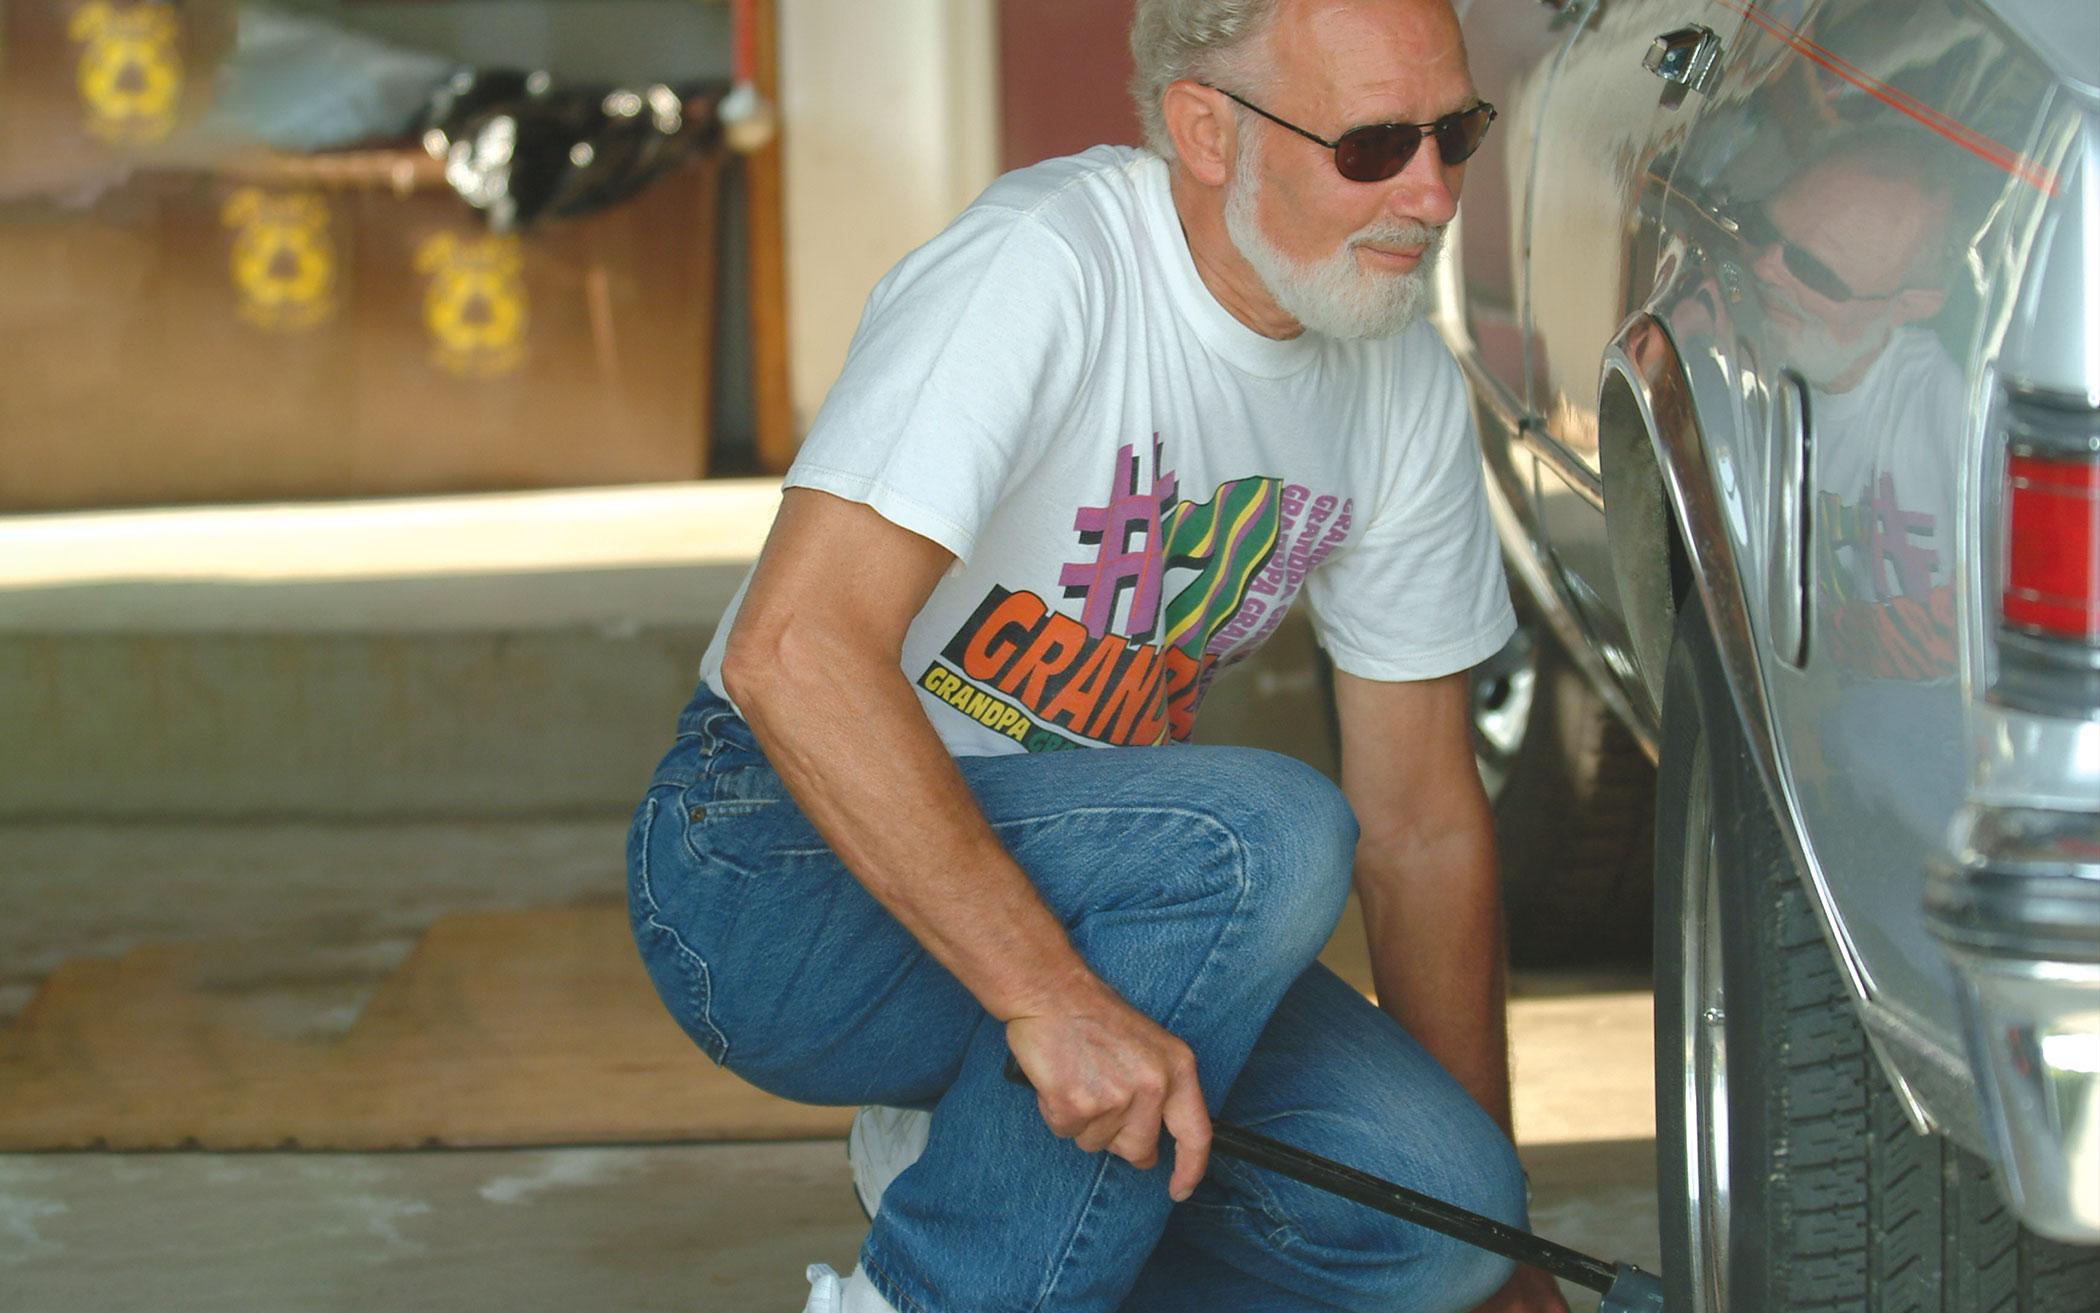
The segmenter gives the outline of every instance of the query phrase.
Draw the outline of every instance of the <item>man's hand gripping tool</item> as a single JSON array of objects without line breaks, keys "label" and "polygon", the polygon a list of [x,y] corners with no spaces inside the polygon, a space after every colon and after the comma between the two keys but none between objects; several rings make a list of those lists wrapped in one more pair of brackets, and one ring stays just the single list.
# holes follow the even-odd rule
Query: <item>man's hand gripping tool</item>
[{"label": "man's hand gripping tool", "polygon": [[[1393,1215],[1462,1242],[1538,1268],[1603,1295],[1597,1313],[1664,1313],[1662,1289],[1656,1277],[1628,1263],[1609,1263],[1492,1219],[1241,1127],[1214,1122],[1212,1152],[1237,1158],[1305,1184]],[[1004,1068],[1008,1081],[1034,1088],[1010,1054]]]}]

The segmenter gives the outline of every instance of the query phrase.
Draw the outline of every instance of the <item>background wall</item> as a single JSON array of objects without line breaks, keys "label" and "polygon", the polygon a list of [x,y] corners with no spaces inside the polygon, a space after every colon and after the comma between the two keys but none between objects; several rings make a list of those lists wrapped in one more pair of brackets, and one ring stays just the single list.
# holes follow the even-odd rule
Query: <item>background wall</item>
[{"label": "background wall", "polygon": [[1099,144],[1137,144],[1142,136],[1128,90],[1132,69],[1127,36],[1133,0],[1001,0],[999,44],[1000,99],[1002,127],[1001,168],[1011,169]]},{"label": "background wall", "polygon": [[935,234],[997,174],[997,2],[990,0],[783,0],[779,13],[791,369],[798,427],[804,432],[837,374],[868,293],[890,265]]}]

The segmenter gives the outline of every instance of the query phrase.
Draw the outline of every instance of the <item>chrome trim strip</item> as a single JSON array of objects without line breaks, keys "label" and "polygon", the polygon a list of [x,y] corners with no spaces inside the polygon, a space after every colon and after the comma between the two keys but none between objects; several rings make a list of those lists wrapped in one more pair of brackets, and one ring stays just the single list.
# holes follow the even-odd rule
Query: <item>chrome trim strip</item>
[{"label": "chrome trim strip", "polygon": [[1576,491],[1600,511],[1604,508],[1604,485],[1601,473],[1592,470],[1558,440],[1554,438],[1540,425],[1526,422],[1520,431],[1523,442],[1537,457],[1551,467]]},{"label": "chrome trim strip", "polygon": [[1773,474],[1770,496],[1773,512],[1770,525],[1772,566],[1768,578],[1768,613],[1771,617],[1772,649],[1779,659],[1799,670],[1805,663],[1808,618],[1810,614],[1808,556],[1810,442],[1806,386],[1797,372],[1785,370],[1777,383],[1770,446]]},{"label": "chrome trim strip", "polygon": [[1574,613],[1571,601],[1562,595],[1539,558],[1534,539],[1510,504],[1495,478],[1485,479],[1491,515],[1504,546],[1503,554],[1511,570],[1533,600],[1556,640],[1653,764],[1659,760],[1659,750],[1656,738],[1641,725],[1624,693],[1591,646]]},{"label": "chrome trim strip", "polygon": [[1943,1134],[1976,1155],[1987,1157],[1991,1148],[1976,1096],[1976,1077],[1963,1054],[1940,1045],[1931,1029],[1908,1014],[1878,1002],[1861,1005],[1859,1013],[1865,1032],[1913,1127],[1923,1134]]},{"label": "chrome trim strip", "polygon": [[1757,658],[1757,644],[1725,517],[1709,473],[1711,466],[1692,394],[1666,326],[1645,312],[1632,318],[1604,352],[1603,373],[1619,373],[1630,386],[1652,444],[1714,634],[1721,660],[1760,777],[1780,819],[1784,841],[1799,870],[1806,875],[1818,917],[1856,999],[1866,1004],[1876,997],[1871,975],[1842,923],[1825,875],[1800,837],[1805,825],[1783,765]]}]

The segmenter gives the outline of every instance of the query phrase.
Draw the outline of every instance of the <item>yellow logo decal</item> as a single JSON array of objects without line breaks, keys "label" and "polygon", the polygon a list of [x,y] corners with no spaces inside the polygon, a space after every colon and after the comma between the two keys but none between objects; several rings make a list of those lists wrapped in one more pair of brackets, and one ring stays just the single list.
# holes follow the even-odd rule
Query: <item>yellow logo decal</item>
[{"label": "yellow logo decal", "polygon": [[236,230],[230,261],[233,280],[241,296],[241,318],[266,330],[301,331],[327,321],[334,315],[337,256],[330,233],[330,209],[320,193],[271,194],[256,188],[242,188],[231,195],[222,210],[222,222]]},{"label": "yellow logo decal", "polygon": [[463,239],[449,232],[428,237],[417,247],[415,267],[428,278],[422,316],[433,341],[433,356],[439,367],[462,377],[492,377],[510,373],[522,362],[528,318],[527,292],[522,277],[522,243],[517,236],[500,235]]},{"label": "yellow logo decal", "polygon": [[91,0],[74,12],[69,27],[70,38],[84,46],[76,74],[79,91],[88,112],[88,129],[99,138],[117,144],[149,144],[166,138],[174,129],[184,82],[184,65],[178,44],[179,22],[174,5],[159,0],[120,6],[104,0]]}]

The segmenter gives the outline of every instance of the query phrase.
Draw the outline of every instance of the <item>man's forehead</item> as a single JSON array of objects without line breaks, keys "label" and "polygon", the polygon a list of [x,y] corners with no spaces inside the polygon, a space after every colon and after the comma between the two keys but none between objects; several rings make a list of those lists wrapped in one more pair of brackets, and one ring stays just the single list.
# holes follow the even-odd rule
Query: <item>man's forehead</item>
[{"label": "man's forehead", "polygon": [[1473,95],[1460,28],[1447,0],[1281,0],[1271,35],[1272,78],[1303,104],[1315,105],[1346,125],[1441,114],[1471,101]]},{"label": "man's forehead", "polygon": [[1828,161],[1804,173],[1774,199],[1770,209],[1789,239],[1831,265],[1868,295],[1879,290],[1882,283],[1897,280],[1939,216],[1939,209],[1917,184]]}]

